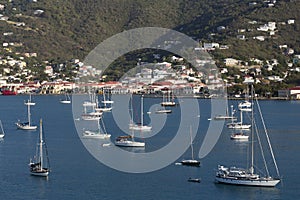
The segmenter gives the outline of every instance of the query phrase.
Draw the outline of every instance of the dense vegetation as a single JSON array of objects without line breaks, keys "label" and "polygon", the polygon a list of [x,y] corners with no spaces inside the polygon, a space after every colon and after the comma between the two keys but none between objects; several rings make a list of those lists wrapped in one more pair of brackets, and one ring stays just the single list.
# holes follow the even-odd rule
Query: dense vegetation
[{"label": "dense vegetation", "polygon": [[[20,47],[14,47],[14,51],[23,52],[38,52],[38,61],[49,60],[53,62],[64,62],[73,58],[83,59],[95,47],[104,40],[117,33],[134,28],[140,27],[153,26],[175,29],[192,37],[200,42],[215,42],[228,45],[230,49],[224,50],[218,50],[212,53],[220,67],[222,59],[230,57],[247,61],[253,57],[265,60],[275,58],[279,60],[278,74],[287,69],[287,62],[291,62],[292,58],[284,54],[283,50],[278,47],[283,43],[294,49],[296,54],[300,52],[299,42],[300,38],[300,1],[294,0],[278,0],[274,7],[268,7],[264,0],[257,1],[257,5],[249,6],[253,0],[170,0],[93,0],[79,0],[49,1],[39,0],[35,2],[28,0],[15,0],[11,2],[0,0],[0,3],[6,6],[2,14],[9,17],[9,21],[0,21],[0,32],[14,32],[12,36],[1,37],[0,42],[19,42],[24,44]],[[276,36],[267,38],[264,42],[252,39],[256,35],[267,35],[256,30],[257,26],[264,24],[274,20],[278,24]],[[107,73],[115,74],[115,78],[119,77],[124,69],[136,64],[136,60],[128,60],[129,56],[125,56],[119,59],[125,62],[116,61],[114,68]],[[247,29],[245,41],[237,39],[238,29]],[[299,75],[296,74],[287,79],[289,84],[299,84]],[[295,19],[295,25],[279,25],[279,22],[285,22],[289,19]],[[16,27],[15,22],[25,22],[25,26]],[[34,11],[39,9],[44,10],[43,14],[34,14]],[[225,26],[224,30],[218,31],[218,26]],[[256,25],[247,23],[250,21],[258,21]],[[1,55],[10,53],[1,50]],[[142,55],[138,57],[148,58]]]}]

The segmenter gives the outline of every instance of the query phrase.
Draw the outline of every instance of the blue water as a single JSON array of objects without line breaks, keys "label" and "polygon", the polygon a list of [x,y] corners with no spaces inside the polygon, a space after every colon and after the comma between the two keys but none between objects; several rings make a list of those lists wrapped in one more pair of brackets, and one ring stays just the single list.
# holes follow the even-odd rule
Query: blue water
[{"label": "blue water", "polygon": [[[201,160],[201,168],[178,166],[173,163],[163,169],[153,172],[137,174],[119,172],[104,165],[97,160],[84,148],[75,128],[72,112],[72,106],[58,103],[62,96],[33,96],[34,101],[38,104],[32,108],[32,120],[36,125],[39,118],[43,118],[45,135],[49,153],[52,171],[48,178],[33,177],[29,175],[28,166],[29,158],[33,156],[37,139],[37,131],[27,131],[17,130],[14,124],[18,119],[22,120],[26,118],[26,108],[23,103],[27,96],[0,96],[0,115],[6,134],[5,138],[0,143],[0,199],[119,199],[222,199],[226,200],[239,199],[298,199],[300,194],[299,190],[300,178],[299,168],[300,164],[300,120],[300,102],[294,101],[261,101],[260,104],[263,110],[280,171],[283,178],[282,183],[274,188],[259,188],[224,185],[214,183],[215,170],[218,164],[230,165],[234,164],[238,166],[246,160],[245,154],[248,148],[248,143],[240,143],[231,141],[229,137],[230,132],[225,128],[217,144],[209,154]],[[178,127],[177,120],[180,113],[179,107],[175,107],[172,114],[168,116],[166,127],[164,127],[164,134],[159,134],[152,138],[146,139],[146,147],[145,152],[156,150],[167,144]],[[195,152],[198,152],[203,138],[202,132],[206,131],[210,116],[209,105],[209,100],[198,100],[201,108],[201,125],[195,143]],[[105,122],[108,132],[112,132],[112,139],[120,135],[120,130],[115,126],[111,113],[106,113]],[[145,111],[154,103],[159,103],[160,99],[145,98]],[[201,178],[201,183],[191,183],[186,181],[190,177]],[[190,157],[190,150],[187,150],[181,158]],[[149,116],[144,120],[149,123]],[[229,103],[237,104],[238,102],[233,101]]]}]

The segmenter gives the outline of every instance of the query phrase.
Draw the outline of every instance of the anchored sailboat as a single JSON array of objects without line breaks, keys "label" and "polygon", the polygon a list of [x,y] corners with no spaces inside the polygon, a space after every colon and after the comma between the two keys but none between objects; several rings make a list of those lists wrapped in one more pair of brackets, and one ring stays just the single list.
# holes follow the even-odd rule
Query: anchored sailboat
[{"label": "anchored sailboat", "polygon": [[218,115],[214,117],[214,120],[231,120],[233,121],[237,119],[234,115],[235,112],[233,108],[233,105],[231,105],[231,115],[229,115],[228,109],[227,107],[226,114],[227,115]]},{"label": "anchored sailboat", "polygon": [[32,105],[28,104],[27,105],[27,113],[28,121],[26,122],[19,122],[21,121],[16,122],[16,125],[18,129],[27,130],[33,130],[37,129],[37,126],[32,125],[31,122],[31,117],[30,106]]},{"label": "anchored sailboat", "polygon": [[65,104],[70,104],[71,102],[71,100],[69,94],[66,93],[65,95],[65,99],[60,100],[60,103]]},{"label": "anchored sailboat", "polygon": [[[42,118],[40,121],[40,128],[39,141],[37,145],[36,154],[34,157],[34,159],[30,159],[29,168],[30,166],[30,171],[31,175],[44,177],[48,176],[50,171],[48,155],[47,156],[47,151],[45,143],[43,139],[43,133],[42,122]],[[43,148],[45,145],[45,149]]]},{"label": "anchored sailboat", "polygon": [[113,102],[112,100],[107,99],[106,95],[106,91],[104,90],[103,90],[103,100],[101,101],[103,104],[103,106],[101,107],[97,107],[94,109],[98,112],[108,112],[112,110],[112,106]]},{"label": "anchored sailboat", "polygon": [[[104,139],[108,139],[112,136],[106,132],[106,129],[104,123],[103,118],[97,120],[97,128],[99,128],[95,131],[88,130],[84,131],[83,136],[83,138],[91,138]],[[103,132],[101,132],[100,121],[101,119],[102,124]]]},{"label": "anchored sailboat", "polygon": [[165,91],[163,94],[163,101],[161,102],[161,106],[175,106],[176,104],[174,100],[173,93],[172,94],[172,99],[171,96],[171,91],[169,90],[167,90],[167,98],[165,95]]},{"label": "anchored sailboat", "polygon": [[190,126],[190,139],[191,153],[192,157],[191,159],[187,159],[183,160],[180,162],[182,165],[193,166],[199,167],[200,165],[200,161],[194,159],[193,144],[192,135],[191,133],[192,131]]},{"label": "anchored sailboat", "polygon": [[[90,100],[88,101],[84,101],[83,105],[84,109],[84,112],[81,117],[82,117],[83,120],[89,121],[100,120],[103,114],[103,112],[99,111],[96,110],[96,107],[98,107],[98,102],[97,97],[95,93],[90,93],[89,96],[90,96]],[[88,113],[88,109],[89,107],[89,111]]]},{"label": "anchored sailboat", "polygon": [[[251,154],[250,156],[251,160],[250,165],[248,169],[239,168],[235,167],[225,167],[221,165],[218,166],[218,170],[216,174],[216,181],[220,183],[230,184],[237,185],[256,186],[265,187],[273,187],[277,185],[280,181],[278,168],[273,151],[267,131],[263,118],[259,104],[257,99],[255,99],[255,103],[257,104],[257,109],[259,113],[258,117],[259,116],[262,121],[262,126],[263,124],[264,131],[272,159],[276,170],[277,176],[275,177],[271,176],[265,158],[260,137],[262,137],[258,133],[258,128],[256,122],[254,118],[254,90],[253,85],[251,85],[252,100],[251,119]],[[255,133],[262,155],[263,161],[265,168],[265,175],[263,176],[255,172],[254,165],[254,145]]]},{"label": "anchored sailboat", "polygon": [[[134,124],[133,119],[131,119],[131,121],[129,125],[129,129],[132,130],[147,131],[151,131],[152,127],[150,126],[144,125],[144,121],[143,117],[144,119],[143,103],[143,94],[141,97],[141,117],[140,115],[141,123],[139,124]],[[132,103],[132,100],[131,101]]]},{"label": "anchored sailboat", "polygon": [[250,124],[244,124],[243,121],[243,110],[240,110],[240,122],[232,122],[227,124],[227,127],[230,129],[236,129],[249,130],[251,126]]}]

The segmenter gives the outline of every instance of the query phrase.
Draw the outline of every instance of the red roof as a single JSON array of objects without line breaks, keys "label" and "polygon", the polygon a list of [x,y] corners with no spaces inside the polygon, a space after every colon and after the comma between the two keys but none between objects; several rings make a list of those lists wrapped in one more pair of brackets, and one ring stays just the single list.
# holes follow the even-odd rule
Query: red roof
[{"label": "red roof", "polygon": [[295,86],[297,87],[289,88],[289,90],[300,90],[300,86]]}]

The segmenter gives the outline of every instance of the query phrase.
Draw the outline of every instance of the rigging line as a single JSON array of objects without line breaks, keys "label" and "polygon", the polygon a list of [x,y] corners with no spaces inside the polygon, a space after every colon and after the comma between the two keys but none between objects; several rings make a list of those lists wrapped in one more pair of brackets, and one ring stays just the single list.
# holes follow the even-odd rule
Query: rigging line
[{"label": "rigging line", "polygon": [[45,145],[45,150],[47,159],[48,167],[49,171],[51,169],[50,164],[49,156],[48,155],[48,150],[46,142]]},{"label": "rigging line", "polygon": [[[42,145],[46,146],[45,147],[45,151],[47,159],[47,165],[49,166],[47,166],[50,171],[50,162],[48,154],[48,148],[46,142],[45,143],[46,139],[43,125],[42,127],[42,132],[44,133],[43,136],[44,141]],[[43,153],[42,151],[41,153]]]},{"label": "rigging line", "polygon": [[[106,128],[104,122],[103,115],[101,119],[100,118],[101,121],[104,133],[107,134]],[[100,131],[100,130],[99,129],[99,131]]]},{"label": "rigging line", "polygon": [[258,103],[258,100],[256,96],[255,99],[257,103],[257,105],[261,119],[262,119],[262,123],[264,128],[264,130],[268,144],[268,146],[269,146],[273,161],[273,163],[274,163],[278,178],[279,176],[280,178],[280,175],[276,160],[274,154],[271,144],[270,140],[266,126],[264,122],[264,119],[261,111],[260,106]]},{"label": "rigging line", "polygon": [[260,137],[258,133],[258,128],[256,123],[254,122],[255,129],[258,141],[260,147],[261,153],[263,160],[267,175],[269,178],[269,172],[266,161],[265,156],[263,150],[262,143]]}]

